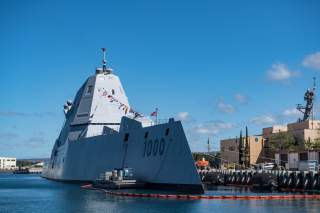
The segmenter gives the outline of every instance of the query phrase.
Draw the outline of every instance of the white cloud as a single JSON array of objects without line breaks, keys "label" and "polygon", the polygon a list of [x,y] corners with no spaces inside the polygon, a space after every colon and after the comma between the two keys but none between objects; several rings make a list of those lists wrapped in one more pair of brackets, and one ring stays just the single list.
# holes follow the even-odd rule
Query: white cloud
[{"label": "white cloud", "polygon": [[[1,140],[0,146],[1,148],[5,147],[6,148],[18,147],[37,148],[42,147],[48,143],[49,141],[48,139],[42,136],[33,136],[25,139],[21,138],[22,137],[15,133],[0,133],[0,142]],[[40,133],[38,134],[42,134],[44,133]]]},{"label": "white cloud", "polygon": [[320,70],[320,52],[315,52],[317,53],[310,54],[305,57],[302,64],[306,67],[309,68],[317,70]]},{"label": "white cloud", "polygon": [[297,116],[301,115],[301,111],[300,113],[296,108],[291,108],[293,109],[287,109],[283,111],[282,115],[290,117],[288,116]]},{"label": "white cloud", "polygon": [[238,93],[236,94],[235,95],[235,99],[238,103],[243,104],[249,103],[248,102],[248,97],[242,94]]},{"label": "white cloud", "polygon": [[196,125],[193,129],[195,133],[202,134],[211,135],[215,135],[219,133],[224,130],[228,130],[234,128],[235,126],[236,125],[232,123],[228,123],[223,121],[212,121],[210,122],[204,123]]},{"label": "white cloud", "polygon": [[18,138],[19,136],[18,134],[9,132],[4,132],[6,133],[0,133],[0,140],[6,141]]},{"label": "white cloud", "polygon": [[41,118],[45,116],[55,116],[55,113],[49,112],[40,112],[40,113],[38,112],[30,113],[14,111],[0,111],[0,117],[37,117]]},{"label": "white cloud", "polygon": [[225,103],[223,100],[220,100],[217,105],[217,107],[220,112],[229,113],[233,113],[235,110],[235,108],[230,104]]},{"label": "white cloud", "polygon": [[189,121],[190,117],[188,112],[179,112],[176,117],[177,119],[182,121],[183,122]]},{"label": "white cloud", "polygon": [[29,146],[27,147],[37,148],[41,147],[47,143],[48,141],[47,139],[41,136],[35,136],[31,137],[22,142],[22,144]]},{"label": "white cloud", "polygon": [[267,69],[267,77],[269,80],[276,81],[284,81],[288,80],[293,77],[295,77],[299,75],[299,72],[295,71],[293,71],[289,70],[287,66],[285,64],[279,63],[274,63],[268,71]]},{"label": "white cloud", "polygon": [[267,125],[274,124],[276,121],[275,117],[271,115],[261,115],[263,116],[258,116],[251,119],[250,122],[257,125]]}]

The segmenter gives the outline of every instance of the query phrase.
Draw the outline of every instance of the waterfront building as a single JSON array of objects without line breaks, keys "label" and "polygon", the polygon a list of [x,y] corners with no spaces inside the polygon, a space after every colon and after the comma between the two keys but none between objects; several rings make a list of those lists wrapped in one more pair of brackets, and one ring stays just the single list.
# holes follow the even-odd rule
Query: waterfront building
[{"label": "waterfront building", "polygon": [[[278,154],[280,161],[278,162],[288,162],[289,151],[290,152],[300,153],[301,156],[306,156],[307,150],[320,149],[320,120],[307,120],[283,125],[277,125],[270,127],[262,128],[262,135],[258,136],[249,136],[250,156],[250,164],[254,164],[264,162],[275,162],[275,154]],[[239,163],[239,138],[234,138],[230,139],[220,140],[221,156],[224,161],[230,163]],[[292,157],[292,158],[300,160],[300,157]],[[294,154],[291,156],[296,156],[299,154]],[[307,157],[301,157],[301,159],[305,159]],[[320,160],[318,156],[316,160]],[[283,167],[284,163],[282,163]]]},{"label": "waterfront building", "polygon": [[[231,138],[229,139],[225,139],[220,141],[221,155],[221,159],[222,163],[232,163],[239,164],[240,160],[240,139],[238,138]],[[255,135],[253,136],[248,136],[248,141],[250,157],[249,158],[250,164],[256,164],[260,162],[261,160],[261,155],[263,147],[263,139],[261,136]],[[244,145],[245,143],[245,138],[242,138]]]},{"label": "waterfront building", "polygon": [[278,153],[275,153],[275,163],[287,169],[292,170],[298,170],[300,162],[307,161],[317,161],[319,165],[320,155],[320,148],[319,150],[303,151],[294,152],[282,151]]},{"label": "waterfront building", "polygon": [[264,140],[263,156],[267,158],[273,158],[275,153],[283,152],[287,153],[292,151],[302,153],[308,150],[316,148],[320,148],[320,120],[305,120],[307,121],[300,122],[290,123],[285,126],[277,126],[265,128],[264,127],[262,136]]},{"label": "waterfront building", "polygon": [[2,157],[0,157],[0,170],[12,170],[16,169],[16,158]]},{"label": "waterfront building", "polygon": [[320,121],[318,120],[305,120],[307,121],[291,123],[287,124],[287,126],[275,126],[271,127],[263,128],[263,133],[262,135],[265,141],[266,145],[271,140],[280,140],[283,138],[277,136],[281,135],[281,133],[286,133],[292,137],[297,143],[295,144],[300,146],[299,147],[303,149],[307,147],[308,143],[315,143],[318,138],[319,140],[320,136]]}]

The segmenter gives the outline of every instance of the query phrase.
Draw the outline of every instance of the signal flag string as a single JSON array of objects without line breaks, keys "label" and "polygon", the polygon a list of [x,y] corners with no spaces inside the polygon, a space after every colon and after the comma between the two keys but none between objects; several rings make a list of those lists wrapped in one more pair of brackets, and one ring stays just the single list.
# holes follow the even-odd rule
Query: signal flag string
[{"label": "signal flag string", "polygon": [[124,104],[111,95],[108,95],[107,91],[103,91],[102,95],[103,97],[107,97],[110,102],[115,102],[120,104],[118,108],[119,109],[123,110],[125,113],[126,115],[128,112],[133,114],[134,116],[134,118],[140,117],[144,117],[143,115],[135,111],[130,107],[125,104]]}]

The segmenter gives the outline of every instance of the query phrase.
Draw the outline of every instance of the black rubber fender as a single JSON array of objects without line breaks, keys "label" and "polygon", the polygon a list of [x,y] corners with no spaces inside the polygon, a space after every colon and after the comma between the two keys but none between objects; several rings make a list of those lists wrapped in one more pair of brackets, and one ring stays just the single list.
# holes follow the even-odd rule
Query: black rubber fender
[{"label": "black rubber fender", "polygon": [[303,190],[304,188],[306,190],[312,188],[310,187],[311,183],[311,176],[309,174],[305,174],[307,175],[304,175],[302,183]]},{"label": "black rubber fender", "polygon": [[315,175],[316,181],[317,182],[315,188],[316,190],[320,190],[320,175],[318,174]]},{"label": "black rubber fender", "polygon": [[248,174],[247,178],[246,179],[246,185],[251,185],[252,183],[252,174]]},{"label": "black rubber fender", "polygon": [[303,177],[301,173],[297,173],[299,174],[295,175],[294,184],[294,188],[298,188],[296,189],[301,188],[302,188],[302,183]]}]

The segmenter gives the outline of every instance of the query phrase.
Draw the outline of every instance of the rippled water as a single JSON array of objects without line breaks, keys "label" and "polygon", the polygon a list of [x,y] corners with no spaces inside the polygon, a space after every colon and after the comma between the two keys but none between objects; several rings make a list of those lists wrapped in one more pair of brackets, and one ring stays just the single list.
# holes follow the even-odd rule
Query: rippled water
[{"label": "rippled water", "polygon": [[[262,200],[172,200],[145,198],[111,197],[99,191],[93,191],[82,189],[76,184],[69,184],[56,182],[47,180],[35,175],[24,175],[0,174],[0,212],[69,212],[121,212],[125,213],[132,212],[136,213],[159,212],[220,212],[227,213],[236,212],[238,213],[243,212],[247,213],[252,212],[295,212],[299,213],[306,212],[320,212],[320,201],[314,200],[286,200],[282,201]],[[207,192],[207,194],[222,194],[226,195],[235,194],[251,194],[251,191],[242,190],[238,190],[234,188],[217,188],[219,189]]]}]

